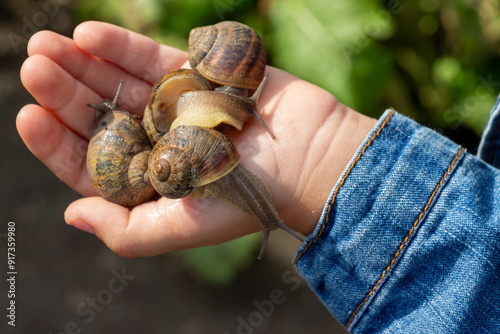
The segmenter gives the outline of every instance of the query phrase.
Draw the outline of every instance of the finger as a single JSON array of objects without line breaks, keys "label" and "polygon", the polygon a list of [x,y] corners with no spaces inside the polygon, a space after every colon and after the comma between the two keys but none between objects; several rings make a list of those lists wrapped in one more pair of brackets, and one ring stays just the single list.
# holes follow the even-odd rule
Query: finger
[{"label": "finger", "polygon": [[84,22],[77,27],[74,32],[74,39],[79,48],[91,54],[115,64],[132,74],[144,80],[152,85],[165,73],[171,70],[179,68],[187,59],[187,54],[180,50],[168,46],[162,45],[144,35],[138,34],[111,24],[100,22]]},{"label": "finger", "polygon": [[37,105],[26,105],[19,113],[16,120],[16,125],[19,133],[26,145],[35,156],[39,159],[60,179],[82,195],[86,196],[96,194],[88,176],[85,161],[88,142],[77,135],[66,127],[49,112]]},{"label": "finger", "polygon": [[87,106],[86,103],[100,100],[101,98],[96,93],[80,82],[75,79],[67,72],[47,57],[40,55],[35,55],[28,58],[21,67],[21,79],[25,87],[33,96],[46,110],[50,110],[59,119],[71,130],[82,137],[88,139],[90,138],[95,126],[95,111]]},{"label": "finger", "polygon": [[99,197],[92,197],[77,200],[69,206],[65,213],[66,223],[95,234],[113,251],[123,257],[150,256],[172,251],[222,243],[259,230],[259,225],[252,217],[221,201],[211,198],[196,200],[186,198],[179,200],[173,200],[162,198],[154,202],[149,202],[136,207],[132,210],[110,203]]},{"label": "finger", "polygon": [[149,93],[152,86],[151,84],[125,71],[121,68],[113,64],[91,55],[77,47],[73,40],[50,31],[41,31],[33,36],[30,40],[28,46],[28,53],[30,56],[37,55],[42,55],[50,59],[57,64],[77,80],[80,81],[99,95],[99,101],[87,101],[90,103],[97,104],[104,98],[113,99],[120,81],[124,81],[119,101],[119,105],[123,108],[131,112],[138,114],[142,114],[144,107],[149,97]]}]

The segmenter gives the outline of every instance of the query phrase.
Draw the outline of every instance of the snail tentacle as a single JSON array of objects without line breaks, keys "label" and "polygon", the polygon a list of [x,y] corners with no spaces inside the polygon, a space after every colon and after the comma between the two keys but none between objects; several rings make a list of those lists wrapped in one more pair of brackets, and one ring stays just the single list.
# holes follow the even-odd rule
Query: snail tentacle
[{"label": "snail tentacle", "polygon": [[[257,108],[255,108],[251,110],[251,111],[253,115],[258,121],[265,130],[266,130],[273,140],[275,139],[275,135],[273,133],[261,117],[259,113],[257,112]],[[266,74],[261,83],[253,95],[250,99],[254,102],[255,106],[257,105],[257,101],[263,89],[263,87],[268,77],[268,74]]]}]

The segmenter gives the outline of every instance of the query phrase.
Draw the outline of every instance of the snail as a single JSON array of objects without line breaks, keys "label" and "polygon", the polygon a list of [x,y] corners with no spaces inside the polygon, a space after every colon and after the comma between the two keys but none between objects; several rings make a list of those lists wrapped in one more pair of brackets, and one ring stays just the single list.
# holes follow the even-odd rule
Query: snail
[{"label": "snail", "polygon": [[189,195],[200,199],[209,194],[223,200],[256,217],[262,225],[264,232],[263,243],[257,259],[262,258],[270,232],[280,227],[301,241],[304,240],[282,222],[279,216],[268,187],[261,178],[240,163],[240,157],[234,146],[225,135],[213,129],[194,126],[180,125],[163,136],[153,149],[149,159],[149,167],[148,171],[151,182],[158,193],[169,198],[182,198]]},{"label": "snail", "polygon": [[257,111],[257,101],[261,93],[267,77],[266,75],[253,95],[249,98],[238,95],[228,92],[228,89],[215,91],[193,91],[187,92],[181,95],[177,103],[177,107],[178,117],[170,124],[172,129],[182,124],[184,125],[203,126],[213,128],[223,124],[229,125],[241,130],[244,124],[255,117],[274,140],[274,135],[260,116]]},{"label": "snail", "polygon": [[87,165],[88,173],[94,187],[100,196],[114,203],[127,207],[132,207],[148,200],[157,193],[149,181],[147,170],[148,159],[152,149],[151,144],[145,131],[137,118],[119,107],[117,103],[123,82],[122,80],[113,101],[105,100],[96,106],[88,105],[96,110],[97,126],[90,140],[87,152]]},{"label": "snail", "polygon": [[[274,139],[275,137],[257,112],[256,104],[267,77],[265,73],[266,65],[266,54],[263,43],[259,35],[251,28],[241,23],[232,21],[224,21],[217,24],[193,29],[190,33],[188,43],[188,57],[190,65],[206,78],[222,86],[214,90],[218,93],[198,92],[187,93],[179,100],[179,104],[189,106],[190,111],[209,100],[210,104],[205,104],[211,109],[208,115],[203,113],[204,117],[214,122],[227,124],[241,130],[243,124],[252,118],[248,113],[252,114],[270,135]],[[199,125],[198,116],[194,117],[193,112],[184,114],[184,120],[178,120],[173,126],[180,124]],[[247,98],[248,89],[256,90],[251,98]]]},{"label": "snail", "polygon": [[214,129],[192,126],[180,126],[166,133],[154,147],[149,159],[149,174],[152,185],[164,197],[175,199],[184,197],[190,194],[195,188],[203,186],[229,173],[240,162],[240,156],[236,149],[226,136]]}]

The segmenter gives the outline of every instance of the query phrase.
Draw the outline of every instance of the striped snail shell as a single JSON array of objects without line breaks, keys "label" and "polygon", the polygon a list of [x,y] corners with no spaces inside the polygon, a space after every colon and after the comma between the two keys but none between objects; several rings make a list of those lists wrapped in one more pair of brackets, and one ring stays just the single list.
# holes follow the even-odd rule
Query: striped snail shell
[{"label": "striped snail shell", "polygon": [[111,202],[127,207],[133,207],[152,198],[156,193],[149,180],[147,169],[148,158],[151,151],[151,144],[146,133],[138,119],[126,111],[117,106],[117,101],[121,87],[121,83],[114,101],[105,100],[97,106],[90,106],[97,110],[97,125],[89,144],[87,151],[87,170],[94,187],[100,196]]},{"label": "striped snail shell", "polygon": [[213,182],[231,172],[240,161],[240,157],[233,144],[221,133],[212,129],[193,126],[179,126],[165,134],[155,146],[150,156],[148,173],[152,184],[158,193],[165,197],[175,199],[187,196],[196,188]]},{"label": "striped snail shell", "polygon": [[251,89],[256,89],[262,81],[265,75],[266,59],[266,55],[263,43],[258,34],[251,28],[239,22],[228,21],[224,21],[217,24],[193,29],[190,33],[188,44],[189,44],[188,56],[191,67],[196,69],[205,77],[221,85],[228,86]]}]

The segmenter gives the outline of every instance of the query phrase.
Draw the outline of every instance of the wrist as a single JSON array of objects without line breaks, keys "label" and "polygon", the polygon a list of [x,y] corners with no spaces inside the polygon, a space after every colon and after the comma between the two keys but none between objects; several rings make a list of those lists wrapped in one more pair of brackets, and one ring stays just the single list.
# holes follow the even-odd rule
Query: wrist
[{"label": "wrist", "polygon": [[376,124],[376,120],[361,114],[343,105],[332,97],[332,106],[331,111],[326,117],[324,121],[318,128],[314,139],[311,143],[306,161],[302,170],[307,173],[306,177],[302,177],[302,189],[298,189],[300,195],[298,199],[300,211],[292,217],[295,229],[306,235],[312,233],[320,218],[325,204],[335,185],[363,141]]}]

